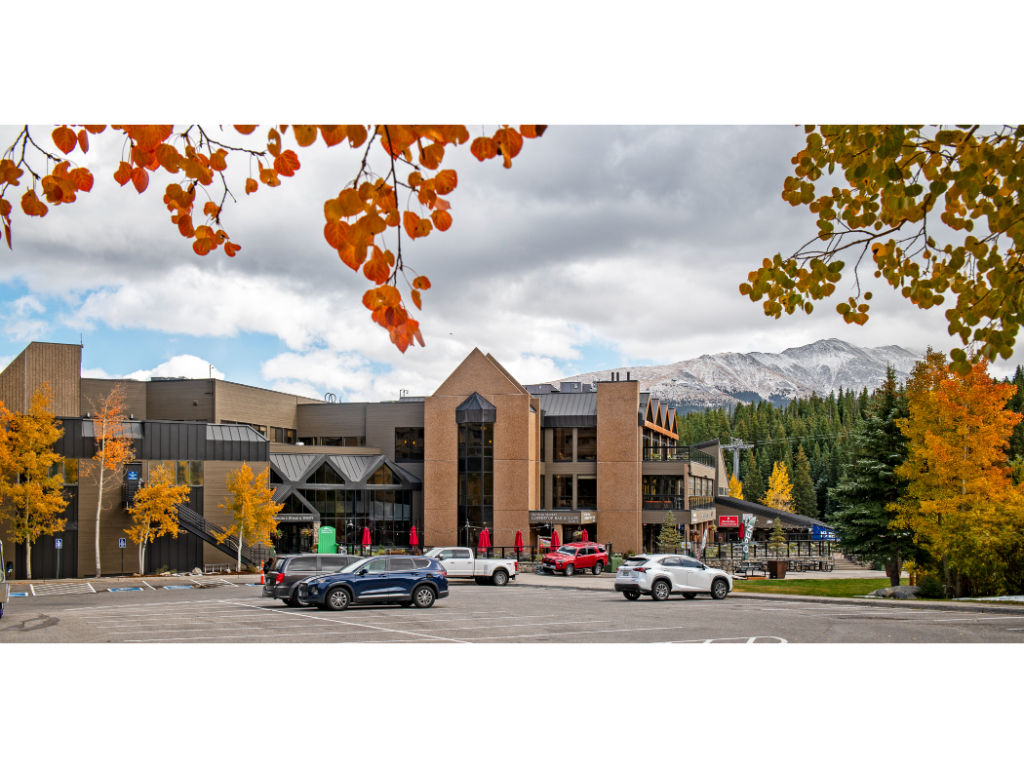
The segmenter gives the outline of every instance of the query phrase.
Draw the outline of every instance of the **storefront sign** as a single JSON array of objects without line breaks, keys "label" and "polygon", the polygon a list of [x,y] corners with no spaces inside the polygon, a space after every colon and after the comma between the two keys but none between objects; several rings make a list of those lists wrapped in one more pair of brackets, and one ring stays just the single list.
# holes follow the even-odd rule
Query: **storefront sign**
[{"label": "storefront sign", "polygon": [[823,526],[813,525],[811,535],[812,540],[817,540],[836,541],[836,533],[833,529]]},{"label": "storefront sign", "polygon": [[718,527],[739,527],[739,515],[722,515],[719,520]]},{"label": "storefront sign", "polygon": [[580,525],[596,523],[597,511],[569,510],[559,511],[538,510],[529,512],[529,520],[531,524],[543,524]]}]

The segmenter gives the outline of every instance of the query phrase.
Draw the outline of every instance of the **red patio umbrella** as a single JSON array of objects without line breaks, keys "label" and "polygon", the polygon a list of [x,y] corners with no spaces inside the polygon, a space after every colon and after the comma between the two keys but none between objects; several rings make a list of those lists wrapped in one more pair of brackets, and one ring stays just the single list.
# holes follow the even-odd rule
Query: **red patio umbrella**
[{"label": "red patio umbrella", "polygon": [[410,540],[409,538],[410,547],[419,547],[419,540],[416,528],[415,526],[412,526],[410,532]]},{"label": "red patio umbrella", "polygon": [[582,533],[581,539],[584,543],[589,541],[589,535],[587,530],[583,528]]},{"label": "red patio umbrella", "polygon": [[560,545],[560,541],[557,529],[553,529],[550,540],[550,545],[552,549],[557,549]]},{"label": "red patio umbrella", "polygon": [[478,549],[489,549],[491,546],[491,539],[489,531],[486,526],[481,532],[479,536],[478,545]]},{"label": "red patio umbrella", "polygon": [[364,527],[362,535],[362,541],[361,546],[364,548],[369,548],[371,545],[371,536],[370,531],[368,527]]},{"label": "red patio umbrella", "polygon": [[514,548],[518,555],[520,554],[524,548],[523,543],[523,539],[522,532],[517,529],[514,542]]}]

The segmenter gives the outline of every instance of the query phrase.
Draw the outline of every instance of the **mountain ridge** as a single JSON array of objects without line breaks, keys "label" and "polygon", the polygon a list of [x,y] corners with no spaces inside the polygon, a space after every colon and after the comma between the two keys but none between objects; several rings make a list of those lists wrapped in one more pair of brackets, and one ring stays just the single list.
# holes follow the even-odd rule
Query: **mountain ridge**
[{"label": "mountain ridge", "polygon": [[822,397],[840,389],[847,390],[875,389],[884,381],[887,366],[893,367],[899,380],[904,382],[909,376],[914,364],[925,356],[896,345],[869,348],[856,346],[840,339],[830,338],[777,352],[717,353],[663,365],[643,366],[627,366],[579,374],[546,382],[558,387],[562,382],[590,382],[611,379],[613,374],[638,380],[641,391],[650,392],[652,397],[686,410],[721,407],[731,408],[738,404],[766,400],[781,405],[792,400],[817,394]]}]

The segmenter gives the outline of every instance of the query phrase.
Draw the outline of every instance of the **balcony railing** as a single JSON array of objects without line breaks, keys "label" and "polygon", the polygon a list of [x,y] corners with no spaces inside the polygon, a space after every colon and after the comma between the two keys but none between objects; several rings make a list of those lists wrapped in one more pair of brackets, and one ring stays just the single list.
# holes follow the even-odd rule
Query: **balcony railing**
[{"label": "balcony railing", "polygon": [[688,508],[691,510],[695,510],[715,508],[714,497],[710,496],[688,496],[689,501]]},{"label": "balcony railing", "polygon": [[686,446],[644,446],[643,451],[643,461],[658,461],[687,462],[694,461],[709,467],[715,467],[715,460],[711,455],[703,451]]},{"label": "balcony railing", "polygon": [[670,494],[644,494],[642,501],[642,508],[649,510],[680,510],[684,509],[685,496]]}]

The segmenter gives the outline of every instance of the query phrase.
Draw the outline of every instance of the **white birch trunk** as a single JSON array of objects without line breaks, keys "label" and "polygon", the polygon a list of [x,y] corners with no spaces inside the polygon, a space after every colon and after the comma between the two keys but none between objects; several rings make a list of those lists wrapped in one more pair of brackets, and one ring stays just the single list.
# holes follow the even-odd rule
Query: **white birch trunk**
[{"label": "white birch trunk", "polygon": [[240,526],[238,537],[237,554],[237,559],[236,572],[240,573],[241,569],[241,554],[243,542],[242,530]]},{"label": "white birch trunk", "polygon": [[100,521],[103,497],[105,468],[104,464],[105,448],[101,452],[98,485],[98,490],[97,505],[95,519],[95,540],[94,544],[95,552],[95,569],[97,578],[101,576],[100,534]]},{"label": "white birch trunk", "polygon": [[139,574],[144,576],[144,564],[146,541],[144,538],[143,540],[139,545],[138,551],[139,563]]},{"label": "white birch trunk", "polygon": [[32,544],[30,540],[26,539],[26,573],[27,579],[32,580],[31,561],[31,552]]}]

